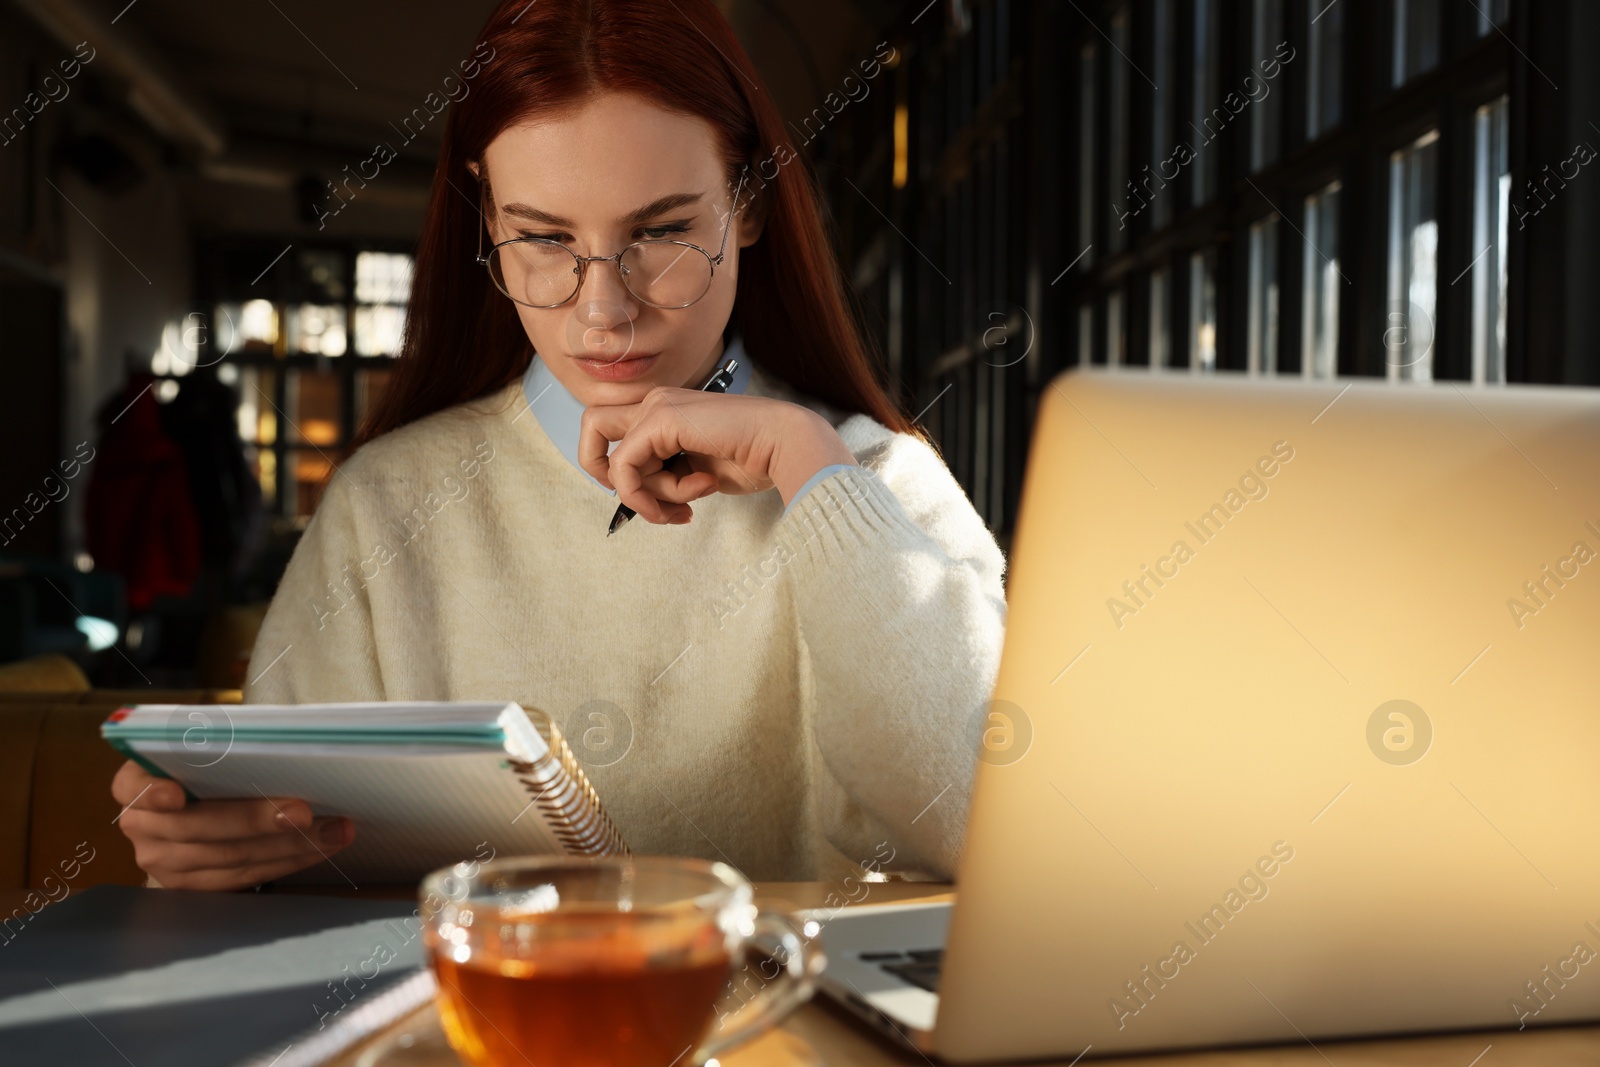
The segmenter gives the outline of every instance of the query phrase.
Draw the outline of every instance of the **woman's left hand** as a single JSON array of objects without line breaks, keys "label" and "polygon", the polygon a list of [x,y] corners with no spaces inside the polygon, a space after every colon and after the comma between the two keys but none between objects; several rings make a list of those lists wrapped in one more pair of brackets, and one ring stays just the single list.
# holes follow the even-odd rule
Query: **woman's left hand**
[{"label": "woman's left hand", "polygon": [[[662,386],[654,388],[637,404],[590,406],[581,417],[579,463],[639,516],[659,525],[689,523],[693,511],[688,502],[719,492],[737,496],[777,488],[786,503],[815,472],[832,463],[856,463],[853,455],[825,418],[805,407],[776,399]],[[671,469],[664,469],[663,461],[681,451],[688,455]],[[620,442],[607,456],[611,441]]]}]

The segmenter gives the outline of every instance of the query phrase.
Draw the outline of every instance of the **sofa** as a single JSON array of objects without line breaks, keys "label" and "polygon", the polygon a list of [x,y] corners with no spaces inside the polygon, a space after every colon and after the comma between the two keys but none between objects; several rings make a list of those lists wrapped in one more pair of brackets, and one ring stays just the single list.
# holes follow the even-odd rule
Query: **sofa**
[{"label": "sofa", "polygon": [[146,875],[135,863],[133,848],[114,822],[121,810],[110,794],[110,782],[126,758],[99,737],[99,726],[115,709],[130,704],[238,704],[242,695],[237,689],[123,690],[93,688],[72,662],[61,656],[42,656],[22,663],[0,666],[0,889],[33,889],[63,895],[61,885],[75,890],[102,883],[145,885]]}]

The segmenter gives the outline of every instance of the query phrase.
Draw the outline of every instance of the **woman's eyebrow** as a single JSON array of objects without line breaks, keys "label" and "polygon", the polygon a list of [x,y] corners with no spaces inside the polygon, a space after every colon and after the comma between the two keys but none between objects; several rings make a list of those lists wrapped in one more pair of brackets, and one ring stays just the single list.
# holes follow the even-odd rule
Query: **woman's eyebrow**
[{"label": "woman's eyebrow", "polygon": [[[634,225],[675,209],[695,204],[703,199],[703,193],[677,193],[666,195],[623,216],[617,221],[623,225]],[[573,223],[569,220],[521,203],[511,203],[503,206],[502,211],[506,214],[553,226],[572,227]]]}]

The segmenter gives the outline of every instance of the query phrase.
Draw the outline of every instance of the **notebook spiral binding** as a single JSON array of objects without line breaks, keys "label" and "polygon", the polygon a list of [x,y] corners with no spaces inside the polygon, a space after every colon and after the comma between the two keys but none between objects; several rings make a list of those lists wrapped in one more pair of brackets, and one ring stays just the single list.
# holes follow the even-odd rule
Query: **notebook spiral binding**
[{"label": "notebook spiral binding", "polygon": [[621,835],[602,808],[598,797],[556,724],[540,711],[525,708],[536,728],[547,744],[549,752],[538,761],[508,760],[523,786],[539,808],[546,824],[566,851],[573,854],[596,856],[630,854]]}]

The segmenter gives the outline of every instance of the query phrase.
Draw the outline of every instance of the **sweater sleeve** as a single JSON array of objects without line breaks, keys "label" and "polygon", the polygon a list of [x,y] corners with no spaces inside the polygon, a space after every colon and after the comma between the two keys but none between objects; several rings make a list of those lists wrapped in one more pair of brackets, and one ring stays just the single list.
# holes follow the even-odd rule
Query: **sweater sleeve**
[{"label": "sweater sleeve", "polygon": [[384,700],[369,601],[362,579],[363,568],[377,565],[372,553],[360,552],[358,507],[365,492],[341,472],[330,481],[313,518],[297,544],[257,635],[242,697],[246,703],[296,703]]},{"label": "sweater sleeve", "polygon": [[821,766],[824,831],[831,843],[849,858],[882,856],[884,842],[895,850],[887,869],[910,868],[945,877],[954,877],[976,760],[978,733],[999,666],[1005,619],[1004,554],[948,468],[928,444],[908,434],[896,434],[856,453],[861,466],[844,466],[822,478],[775,525],[780,559],[788,559],[809,681],[801,680]]},{"label": "sweater sleeve", "polygon": [[830,464],[821,468],[806,481],[799,489],[784,510],[783,514],[787,515],[815,485],[836,471],[843,469],[852,464]]}]

